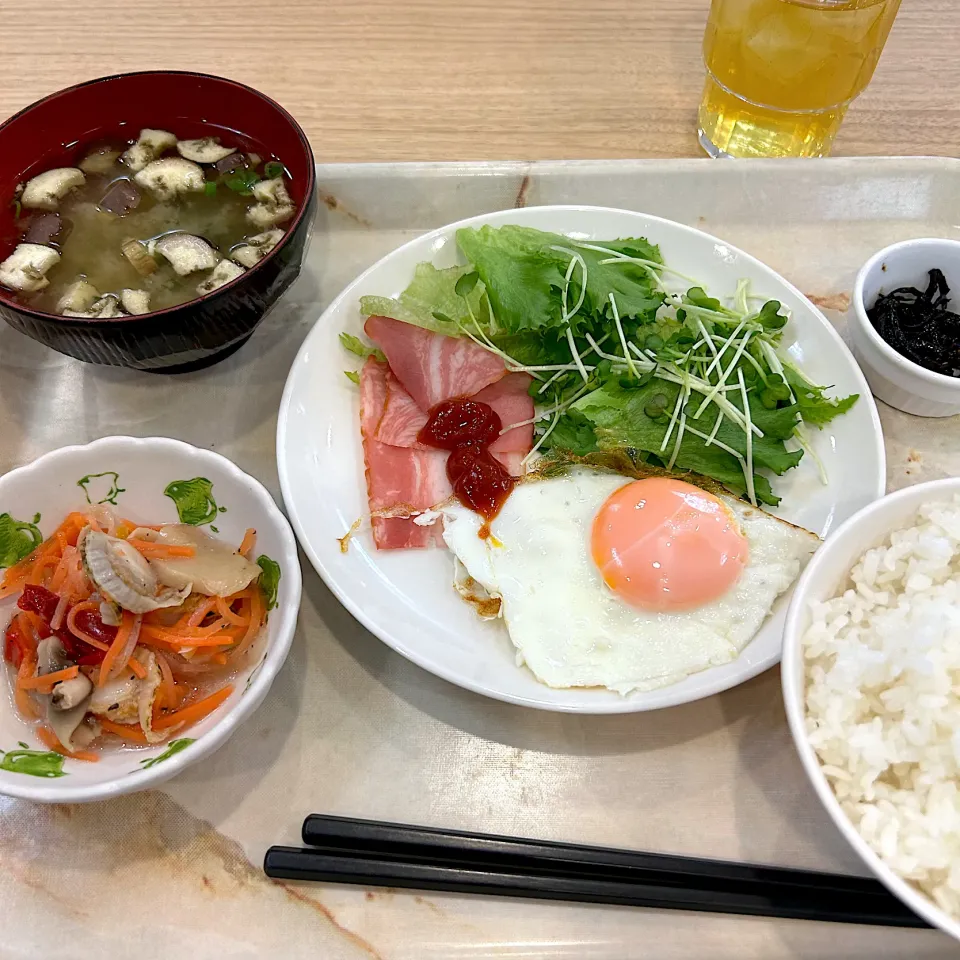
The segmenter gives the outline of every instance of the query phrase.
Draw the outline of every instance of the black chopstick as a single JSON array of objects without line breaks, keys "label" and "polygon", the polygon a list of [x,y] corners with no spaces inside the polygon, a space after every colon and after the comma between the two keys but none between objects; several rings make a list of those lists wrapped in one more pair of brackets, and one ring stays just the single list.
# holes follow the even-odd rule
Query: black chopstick
[{"label": "black chopstick", "polygon": [[928,926],[875,881],[863,878],[788,869],[441,830],[336,817],[313,815],[304,822],[303,837],[314,849],[272,847],[265,856],[264,871],[274,879],[309,880],[473,894],[481,894],[817,920],[910,927]]},{"label": "black chopstick", "polygon": [[731,889],[767,888],[771,885],[875,896],[898,903],[879,882],[868,878],[714,860],[482,834],[315,814],[304,819],[301,836],[305,845],[347,851],[357,855],[431,863],[450,863],[468,866],[489,866],[514,872],[541,872],[641,882],[649,880],[659,885],[688,885],[693,878],[698,886]]}]

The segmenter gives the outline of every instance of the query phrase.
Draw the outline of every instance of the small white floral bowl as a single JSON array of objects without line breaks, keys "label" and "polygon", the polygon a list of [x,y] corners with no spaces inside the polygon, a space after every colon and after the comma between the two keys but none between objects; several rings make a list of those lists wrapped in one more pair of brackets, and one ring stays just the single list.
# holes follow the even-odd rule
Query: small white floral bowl
[{"label": "small white floral bowl", "polygon": [[[46,751],[31,724],[21,719],[14,705],[11,668],[0,665],[0,794],[43,802],[79,802],[101,800],[156,786],[217,749],[262,702],[287,655],[294,635],[301,596],[301,578],[295,538],[288,523],[263,485],[220,455],[168,438],[109,437],[84,445],[57,449],[0,477],[0,564],[6,566],[31,548],[38,536],[48,536],[71,511],[98,504],[112,504],[122,516],[144,523],[191,522],[232,544],[239,544],[247,527],[257,530],[256,555],[269,557],[280,567],[275,604],[268,616],[263,653],[235,678],[233,694],[212,713],[169,742],[151,747],[119,747],[102,750],[98,762],[79,761]],[[0,625],[5,629],[15,609],[15,597],[0,601]]]}]

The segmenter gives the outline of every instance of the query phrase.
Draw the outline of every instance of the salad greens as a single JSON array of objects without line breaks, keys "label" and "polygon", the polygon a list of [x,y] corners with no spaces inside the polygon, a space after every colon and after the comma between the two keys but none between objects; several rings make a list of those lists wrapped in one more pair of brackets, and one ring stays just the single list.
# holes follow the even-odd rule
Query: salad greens
[{"label": "salad greens", "polygon": [[[554,459],[614,450],[627,451],[637,460],[672,470],[693,471],[712,478],[754,503],[778,504],[768,478],[794,468],[809,449],[803,424],[821,426],[851,408],[858,396],[833,399],[778,350],[789,315],[779,302],[752,296],[747,281],[741,281],[727,305],[664,264],[658,247],[641,238],[591,242],[516,225],[459,229],[456,241],[469,264],[440,270],[427,262],[417,266],[412,284],[397,298],[362,297],[362,314],[387,316],[447,335],[465,336],[504,359],[508,369],[528,372],[534,378],[529,391],[537,403],[536,442],[528,457],[548,452]],[[345,333],[340,339],[350,352],[366,357],[374,349]]]}]

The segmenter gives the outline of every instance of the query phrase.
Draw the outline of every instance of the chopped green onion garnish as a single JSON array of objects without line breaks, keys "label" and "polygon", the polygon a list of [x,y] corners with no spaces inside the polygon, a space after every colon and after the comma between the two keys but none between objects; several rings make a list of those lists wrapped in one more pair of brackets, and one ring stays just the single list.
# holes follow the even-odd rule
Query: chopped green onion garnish
[{"label": "chopped green onion garnish", "polygon": [[205,183],[204,190],[205,195],[211,197],[216,195],[217,185],[215,181],[210,181]]},{"label": "chopped green onion garnish", "polygon": [[269,161],[264,166],[264,177],[267,179],[273,179],[282,176],[284,172],[283,164],[277,161]]},{"label": "chopped green onion garnish", "polygon": [[14,212],[14,219],[19,219],[21,215],[22,211],[22,203],[18,200],[13,200]]}]

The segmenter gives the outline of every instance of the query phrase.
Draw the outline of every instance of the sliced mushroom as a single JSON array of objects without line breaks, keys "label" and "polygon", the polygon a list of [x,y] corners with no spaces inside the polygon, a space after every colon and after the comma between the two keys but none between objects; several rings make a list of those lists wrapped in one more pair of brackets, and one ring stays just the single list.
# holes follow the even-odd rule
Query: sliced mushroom
[{"label": "sliced mushroom", "polygon": [[62,220],[59,214],[55,212],[49,212],[31,218],[23,238],[23,242],[47,245],[60,242],[65,238],[69,231],[69,223]]},{"label": "sliced mushroom", "polygon": [[64,167],[47,171],[29,180],[24,189],[20,200],[24,208],[37,209],[56,210],[60,202],[69,192],[85,184],[85,177],[82,171],[76,168]]},{"label": "sliced mushroom", "polygon": [[40,641],[37,646],[37,676],[60,671],[71,664],[62,643],[58,637],[53,635]]},{"label": "sliced mushroom", "polygon": [[230,260],[223,260],[216,267],[207,279],[197,285],[197,293],[201,295],[207,294],[230,282],[240,276],[245,272],[243,268]]},{"label": "sliced mushroom", "polygon": [[121,251],[124,256],[141,276],[149,276],[157,270],[158,265],[155,259],[141,241],[133,239],[126,239],[121,246]]},{"label": "sliced mushroom", "polygon": [[295,208],[282,179],[278,177],[267,180],[262,180],[253,185],[252,194],[258,202],[247,210],[246,216],[248,221],[261,228],[272,227],[289,219],[293,216]]},{"label": "sliced mushroom", "polygon": [[[82,673],[72,680],[54,685],[53,695],[43,698],[46,702],[46,719],[60,743],[70,751],[79,747],[76,735],[83,722],[89,706],[89,696],[93,685]],[[67,667],[70,662],[59,638],[52,636],[41,641],[37,648],[38,675],[52,673]],[[68,684],[74,685],[66,690]]]},{"label": "sliced mushroom", "polygon": [[150,294],[144,290],[127,288],[122,290],[120,295],[121,305],[127,313],[134,315],[142,315],[150,312],[150,308],[149,304]]},{"label": "sliced mushroom", "polygon": [[16,246],[13,253],[0,264],[0,284],[18,292],[31,293],[44,289],[50,283],[45,274],[60,261],[60,253],[48,246],[31,243],[21,243]]},{"label": "sliced mushroom", "polygon": [[189,584],[182,590],[160,589],[160,582],[150,564],[134,547],[125,541],[86,527],[81,533],[78,544],[85,572],[102,596],[130,612],[142,614],[158,609],[180,605],[191,591]]},{"label": "sliced mushroom", "polygon": [[176,145],[178,153],[184,158],[197,163],[214,164],[236,152],[234,148],[221,145],[218,137],[205,137],[197,139],[178,141]]},{"label": "sliced mushroom", "polygon": [[54,706],[52,700],[48,703],[46,716],[48,724],[59,741],[69,751],[80,749],[88,743],[90,739],[78,736],[81,732],[83,722],[89,708],[89,700],[84,700],[71,709],[63,710]]},{"label": "sliced mushroom", "polygon": [[101,296],[98,290],[86,280],[82,278],[69,285],[57,303],[56,308],[57,312],[63,314],[69,311],[76,313],[85,314]]},{"label": "sliced mushroom", "polygon": [[177,137],[168,131],[146,128],[141,130],[137,142],[123,153],[122,158],[126,166],[135,172],[139,172],[163,153],[176,145]]},{"label": "sliced mushroom", "polygon": [[60,311],[62,316],[73,318],[96,319],[113,319],[126,315],[120,307],[118,300],[114,295],[108,294],[95,301],[86,311],[76,311],[68,309]]},{"label": "sliced mushroom", "polygon": [[149,190],[159,199],[165,201],[171,200],[182,194],[204,191],[205,180],[202,168],[190,161],[177,157],[172,157],[153,161],[137,173],[134,178],[137,184]]},{"label": "sliced mushroom", "polygon": [[89,175],[105,175],[111,172],[122,152],[108,145],[103,145],[89,152],[78,166],[80,170]]},{"label": "sliced mushroom", "polygon": [[160,583],[173,588],[191,587],[193,592],[204,595],[226,597],[242,590],[261,574],[260,567],[248,560],[225,542],[211,537],[196,527],[184,524],[163,525],[159,530],[141,529],[134,531],[130,536],[170,545],[194,547],[195,553],[190,557],[153,558],[150,564]]},{"label": "sliced mushroom", "polygon": [[140,681],[138,696],[138,713],[141,727],[149,743],[156,743],[165,739],[167,734],[153,731],[153,721],[154,707],[158,691],[162,681],[162,674],[157,662],[156,655],[151,651],[138,650],[136,655],[146,672],[146,677]]},{"label": "sliced mushroom", "polygon": [[250,268],[254,266],[268,253],[274,248],[284,235],[284,231],[280,229],[272,229],[251,237],[244,243],[237,246],[229,253],[231,258],[245,267]]},{"label": "sliced mushroom", "polygon": [[155,251],[169,261],[178,275],[184,276],[197,271],[211,269],[221,260],[216,250],[202,238],[186,233],[170,233],[161,237],[153,244]]},{"label": "sliced mushroom", "polygon": [[100,209],[118,216],[124,216],[139,205],[142,198],[140,189],[130,179],[123,178],[115,181],[109,188],[99,203]]},{"label": "sliced mushroom", "polygon": [[79,705],[86,700],[93,690],[93,683],[84,673],[79,673],[76,677],[55,684],[52,690],[51,699],[52,706],[59,710],[69,710]]}]

